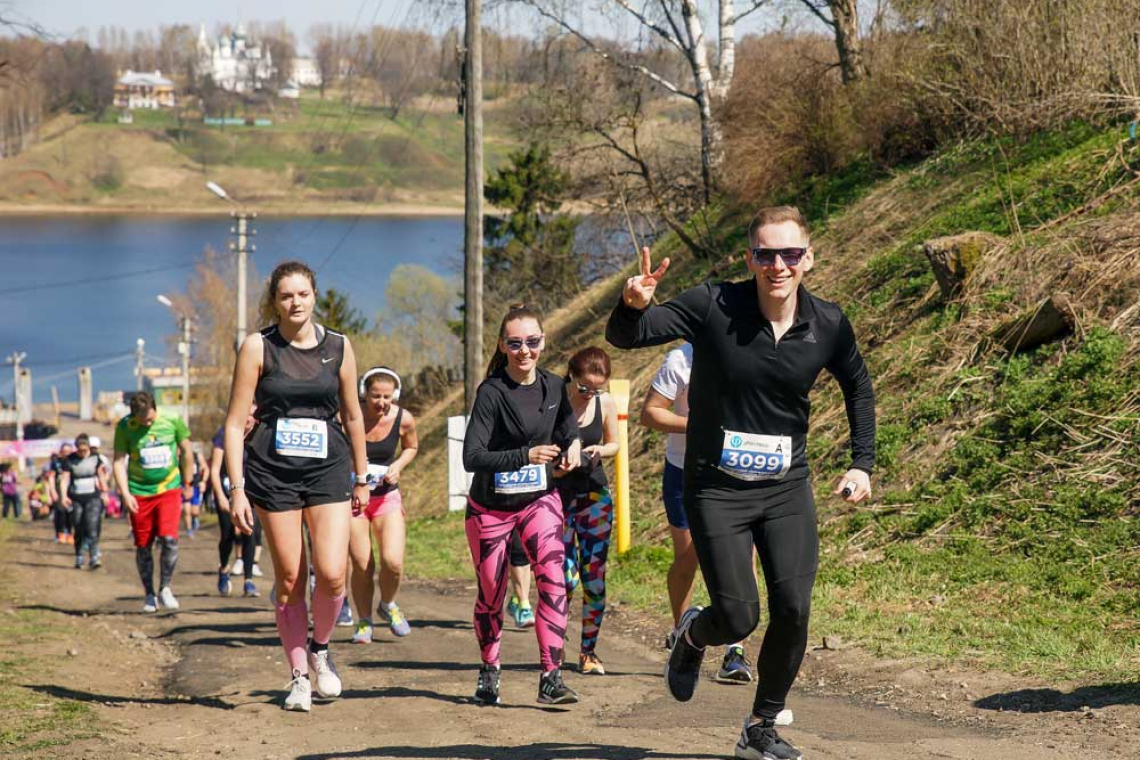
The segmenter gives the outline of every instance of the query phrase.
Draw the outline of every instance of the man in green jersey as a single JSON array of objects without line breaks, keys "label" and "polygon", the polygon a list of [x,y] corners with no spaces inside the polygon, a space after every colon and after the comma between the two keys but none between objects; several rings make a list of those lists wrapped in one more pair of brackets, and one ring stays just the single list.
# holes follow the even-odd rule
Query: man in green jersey
[{"label": "man in green jersey", "polygon": [[[153,396],[139,391],[130,400],[131,414],[119,421],[115,429],[113,471],[123,493],[124,503],[128,511],[136,548],[136,565],[147,596],[143,612],[156,612],[159,602],[165,609],[178,609],[179,605],[169,586],[178,560],[178,530],[182,504],[190,500],[192,488],[193,454],[188,428],[182,418],[158,414]],[[156,598],[153,581],[154,569],[152,546],[156,538],[160,546],[160,592]]]}]

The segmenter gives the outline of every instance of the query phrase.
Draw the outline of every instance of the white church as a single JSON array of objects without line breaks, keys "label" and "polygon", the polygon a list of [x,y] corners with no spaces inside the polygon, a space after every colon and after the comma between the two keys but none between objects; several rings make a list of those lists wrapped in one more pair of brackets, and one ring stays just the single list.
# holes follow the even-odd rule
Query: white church
[{"label": "white church", "polygon": [[222,35],[213,44],[208,40],[204,23],[201,27],[197,44],[199,63],[199,74],[203,76],[210,75],[218,87],[232,92],[245,93],[263,89],[276,72],[270,51],[250,44],[242,23],[230,34]]}]

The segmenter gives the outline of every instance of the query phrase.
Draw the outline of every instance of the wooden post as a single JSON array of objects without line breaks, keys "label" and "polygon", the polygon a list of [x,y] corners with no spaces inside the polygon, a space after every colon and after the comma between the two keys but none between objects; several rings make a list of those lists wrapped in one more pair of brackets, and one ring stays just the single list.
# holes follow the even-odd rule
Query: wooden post
[{"label": "wooden post", "polygon": [[472,409],[477,388],[482,376],[483,354],[483,251],[482,247],[483,219],[483,150],[481,0],[466,0],[465,57],[465,182],[464,275],[464,332],[465,408],[468,413]]},{"label": "wooden post", "polygon": [[615,522],[614,529],[616,550],[619,555],[627,551],[631,544],[630,504],[629,483],[629,449],[628,418],[630,395],[630,380],[610,379],[610,393],[615,403],[618,419],[618,431],[619,449],[615,459],[615,490],[614,494],[615,514]]}]

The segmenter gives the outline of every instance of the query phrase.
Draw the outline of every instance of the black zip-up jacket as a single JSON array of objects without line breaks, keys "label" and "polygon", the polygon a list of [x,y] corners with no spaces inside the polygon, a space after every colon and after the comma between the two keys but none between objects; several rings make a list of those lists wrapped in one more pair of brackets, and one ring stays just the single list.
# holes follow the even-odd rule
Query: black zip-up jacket
[{"label": "black zip-up jacket", "polygon": [[605,338],[618,349],[659,345],[681,338],[693,345],[693,364],[689,388],[690,413],[687,433],[686,478],[697,488],[722,488],[735,491],[770,486],[779,480],[743,481],[719,469],[726,430],[754,434],[791,437],[793,456],[783,481],[810,476],[805,454],[810,411],[809,393],[821,370],[826,368],[841,384],[851,431],[852,467],[872,473],[875,459],[875,411],[872,384],[849,322],[837,305],[814,296],[801,285],[798,290],[795,323],[777,343],[771,324],[761,313],[755,280],[704,284],[685,291],[665,304],[638,311],[619,300],[608,321]]},{"label": "black zip-up jacket", "polygon": [[464,468],[474,475],[470,491],[471,498],[481,506],[506,511],[517,511],[554,489],[553,462],[546,465],[547,488],[542,491],[511,495],[497,494],[494,488],[494,473],[514,472],[530,464],[529,449],[537,445],[555,444],[564,450],[579,436],[577,420],[565,391],[564,379],[539,368],[535,381],[541,385],[543,401],[541,423],[536,430],[525,430],[523,416],[511,397],[511,389],[507,383],[504,369],[483,381],[478,388],[464,440],[463,455]]}]

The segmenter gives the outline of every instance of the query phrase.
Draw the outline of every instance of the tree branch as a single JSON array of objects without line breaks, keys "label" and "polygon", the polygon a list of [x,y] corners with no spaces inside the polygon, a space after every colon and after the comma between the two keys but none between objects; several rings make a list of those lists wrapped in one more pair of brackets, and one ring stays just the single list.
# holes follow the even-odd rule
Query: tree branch
[{"label": "tree branch", "polygon": [[810,12],[826,25],[834,29],[837,25],[835,20],[824,15],[821,9],[811,0],[801,0],[802,4],[808,8]]},{"label": "tree branch", "polygon": [[640,73],[672,93],[697,101],[697,94],[686,91],[652,71],[646,66],[619,59],[599,46],[583,33],[570,25],[566,21],[555,14],[548,11],[533,0],[519,0],[533,8],[540,14],[580,40],[600,57],[622,68]]},{"label": "tree branch", "polygon": [[616,3],[627,11],[644,26],[653,31],[665,40],[679,49],[684,53],[684,48],[679,38],[663,27],[650,21],[646,15],[634,9],[629,0],[613,0]]},{"label": "tree branch", "polygon": [[734,24],[739,21],[750,15],[764,6],[769,4],[770,0],[753,0],[752,4],[745,10],[731,17],[727,23]]}]

